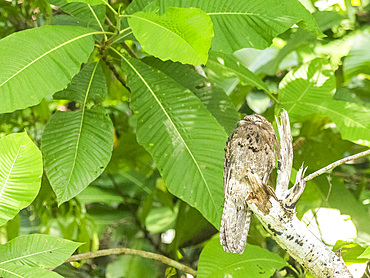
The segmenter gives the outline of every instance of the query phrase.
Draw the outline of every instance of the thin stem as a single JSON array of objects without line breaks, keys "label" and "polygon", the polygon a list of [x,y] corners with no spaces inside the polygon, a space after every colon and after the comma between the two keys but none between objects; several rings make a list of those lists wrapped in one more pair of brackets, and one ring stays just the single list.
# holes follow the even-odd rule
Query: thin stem
[{"label": "thin stem", "polygon": [[322,174],[327,171],[332,169],[344,163],[358,158],[366,155],[370,154],[370,149],[365,151],[342,159],[332,163],[321,169],[307,176],[304,180],[306,182]]},{"label": "thin stem", "polygon": [[109,0],[101,0],[107,7],[108,5],[108,7],[116,16],[118,14],[117,11],[116,12],[112,6],[110,6],[110,5],[108,1]]},{"label": "thin stem", "polygon": [[[92,8],[90,4],[88,4],[88,6],[90,10],[98,24],[100,29],[104,32],[105,31],[95,12]],[[106,42],[107,38],[107,37],[105,33],[104,34],[104,39]]]},{"label": "thin stem", "polygon": [[187,266],[169,258],[159,254],[138,250],[126,248],[114,248],[112,249],[108,249],[100,250],[93,252],[88,252],[76,255],[71,256],[65,263],[88,259],[111,255],[136,255],[141,257],[150,259],[158,261],[190,274],[195,277],[197,276],[197,271]]}]

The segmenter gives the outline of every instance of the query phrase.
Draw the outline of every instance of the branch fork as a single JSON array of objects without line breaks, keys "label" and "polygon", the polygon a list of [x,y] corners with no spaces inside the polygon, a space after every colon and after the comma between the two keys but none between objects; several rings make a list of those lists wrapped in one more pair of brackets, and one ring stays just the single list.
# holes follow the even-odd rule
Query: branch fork
[{"label": "branch fork", "polygon": [[[280,140],[280,153],[277,149],[278,166],[276,187],[275,191],[269,186],[263,183],[256,176],[250,175],[245,178],[255,181],[251,184],[258,184],[253,190],[253,194],[246,199],[249,207],[257,217],[276,242],[292,256],[295,260],[306,268],[314,277],[325,278],[348,278],[352,277],[349,271],[341,257],[333,252],[322,242],[317,238],[308,230],[307,226],[296,217],[295,206],[304,191],[306,183],[309,179],[304,177],[306,169],[302,165],[296,175],[295,184],[289,190],[289,183],[292,169],[293,155],[292,139],[288,114],[284,109],[281,115],[281,122],[276,117]],[[321,173],[328,170],[330,165],[324,169]]]}]

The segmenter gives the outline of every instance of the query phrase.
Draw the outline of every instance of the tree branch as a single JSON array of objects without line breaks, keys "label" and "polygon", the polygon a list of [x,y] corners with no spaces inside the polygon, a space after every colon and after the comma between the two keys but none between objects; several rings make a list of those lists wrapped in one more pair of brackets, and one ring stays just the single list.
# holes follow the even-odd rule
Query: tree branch
[{"label": "tree branch", "polygon": [[197,276],[197,271],[187,266],[169,258],[159,254],[138,250],[126,248],[114,248],[112,249],[106,249],[93,252],[88,252],[76,255],[71,256],[65,263],[88,259],[111,255],[136,255],[141,257],[150,259],[158,261],[162,263],[173,267],[186,273],[190,274],[195,277]]},{"label": "tree branch", "polygon": [[[278,122],[281,148],[281,155],[276,188],[276,192],[266,184],[262,183],[261,179],[256,175],[249,174],[244,181],[236,181],[241,183],[248,182],[248,186],[254,185],[246,200],[248,206],[256,216],[275,241],[295,259],[298,263],[306,268],[314,277],[321,278],[353,278],[342,258],[336,254],[319,239],[309,231],[308,227],[296,217],[295,205],[304,190],[306,181],[311,175],[305,179],[304,174],[305,170],[302,165],[297,174],[295,185],[290,189],[288,189],[288,184],[292,167],[292,161],[293,157],[291,137],[288,115],[284,110],[281,115],[281,123]],[[344,162],[342,160],[326,167],[319,171],[317,175]],[[346,161],[359,157],[368,153],[368,151],[346,159]],[[241,188],[247,185],[239,184]]]},{"label": "tree branch", "polygon": [[327,171],[332,169],[344,163],[358,158],[366,155],[370,154],[370,149],[360,153],[350,156],[344,158],[332,163],[321,169],[307,176],[304,180],[306,182],[326,172]]}]

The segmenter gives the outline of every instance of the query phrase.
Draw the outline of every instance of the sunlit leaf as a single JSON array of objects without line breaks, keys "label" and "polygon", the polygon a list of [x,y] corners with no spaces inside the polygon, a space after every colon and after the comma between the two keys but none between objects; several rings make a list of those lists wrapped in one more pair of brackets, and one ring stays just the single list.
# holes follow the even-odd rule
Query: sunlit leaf
[{"label": "sunlit leaf", "polygon": [[147,6],[145,10],[156,10],[158,6],[161,13],[165,12],[168,7],[184,7],[182,8],[195,7],[201,9],[209,15],[212,21],[215,34],[212,44],[212,50],[230,53],[243,48],[254,48],[263,49],[270,45],[273,38],[290,28],[295,24],[301,24],[310,30],[320,34],[317,24],[310,13],[299,1],[295,0],[279,1],[281,0],[259,0],[255,1],[235,0],[231,1],[217,0],[204,0],[200,1],[196,0],[183,1],[171,0],[157,0]]},{"label": "sunlit leaf", "polygon": [[80,69],[81,64],[87,60],[93,50],[94,44],[92,36],[95,33],[91,30],[80,27],[64,26],[45,26],[15,33],[0,40],[0,53],[8,53],[5,55],[0,55],[0,113],[11,112],[15,110],[38,104],[45,96],[65,88],[72,78]]},{"label": "sunlit leaf", "polygon": [[219,227],[222,212],[223,192],[222,180],[224,149],[227,136],[223,129],[207,110],[197,97],[161,72],[148,66],[140,61],[122,56],[123,60],[122,64],[125,72],[128,76],[128,85],[132,91],[132,100],[131,107],[138,117],[137,130],[138,143],[145,147],[152,156],[168,187],[171,192],[199,210],[215,227]]},{"label": "sunlit leaf", "polygon": [[280,105],[286,109],[292,121],[299,121],[303,117],[314,113],[318,113],[331,118],[341,132],[342,138],[364,145],[370,146],[370,110],[359,104],[333,100],[333,95],[336,87],[334,73],[325,60],[317,59],[309,63],[304,65],[299,68],[288,73],[280,83],[279,97]]},{"label": "sunlit leaf", "polygon": [[17,265],[23,265],[43,267],[44,268],[55,267],[65,262],[72,254],[81,243],[73,242],[68,240],[55,237],[48,235],[34,234],[32,235],[20,236],[0,246],[0,268],[3,264],[10,263]]},{"label": "sunlit leaf", "polygon": [[6,136],[0,140],[0,226],[4,225],[8,220],[12,218],[22,209],[29,205],[35,198],[40,188],[43,169],[42,164],[42,158],[41,153],[26,133],[18,133]]},{"label": "sunlit leaf", "polygon": [[128,22],[134,34],[146,52],[163,60],[169,60],[178,61],[185,63],[198,65],[207,63],[208,53],[213,35],[212,22],[205,12],[199,9],[193,8],[169,8],[161,17],[154,12],[138,12],[132,15],[132,17],[128,18]]}]

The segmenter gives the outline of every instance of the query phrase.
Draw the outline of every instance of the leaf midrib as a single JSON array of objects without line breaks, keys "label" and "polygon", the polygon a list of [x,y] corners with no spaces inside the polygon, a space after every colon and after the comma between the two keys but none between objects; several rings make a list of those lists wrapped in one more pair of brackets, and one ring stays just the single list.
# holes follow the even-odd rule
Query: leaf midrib
[{"label": "leaf midrib", "polygon": [[86,104],[88,96],[90,91],[93,78],[94,78],[97,67],[99,65],[97,62],[96,64],[91,75],[91,77],[87,88],[83,105],[82,110],[81,120],[79,129],[77,141],[75,151],[73,162],[69,177],[68,176],[67,187],[70,183],[70,181],[73,175],[77,158],[77,157],[79,146],[82,130],[85,114],[86,108]]},{"label": "leaf midrib", "polygon": [[0,193],[0,201],[2,198],[2,194],[3,196],[8,181],[14,166],[16,161],[18,158],[22,144],[23,144],[23,137],[22,140],[21,144],[19,144],[18,150],[13,162],[10,169],[3,186]]},{"label": "leaf midrib", "polygon": [[0,88],[5,84],[15,77],[30,66],[47,55],[68,44],[85,37],[88,36],[95,34],[99,34],[102,32],[92,32],[90,33],[81,35],[65,42],[51,49],[35,59],[25,66],[19,70],[2,83],[0,84]]},{"label": "leaf midrib", "polygon": [[122,54],[117,51],[117,52],[114,50],[133,70],[142,81],[151,93],[167,118],[168,119],[181,140],[183,144],[187,150],[197,168],[206,187],[213,204],[216,209],[217,207],[214,200],[214,199],[212,195],[208,184],[202,172],[200,167],[193,154],[191,151],[183,138],[170,117],[165,109],[162,104],[157,97],[154,92],[149,85],[136,69]]}]

